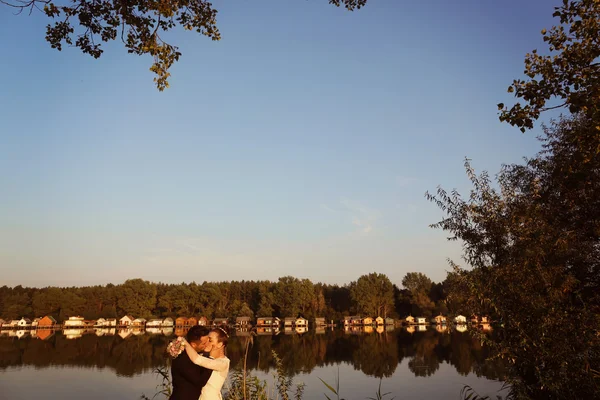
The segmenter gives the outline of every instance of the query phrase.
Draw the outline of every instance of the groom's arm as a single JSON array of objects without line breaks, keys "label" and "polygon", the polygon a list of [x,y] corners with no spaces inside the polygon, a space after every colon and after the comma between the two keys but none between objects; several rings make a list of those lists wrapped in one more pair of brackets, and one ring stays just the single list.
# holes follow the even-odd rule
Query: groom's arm
[{"label": "groom's arm", "polygon": [[[202,388],[206,383],[211,376],[212,370],[199,366],[195,364],[188,357],[184,366],[183,364],[179,370],[182,377],[194,386],[197,387]],[[184,355],[182,354],[180,357]]]}]

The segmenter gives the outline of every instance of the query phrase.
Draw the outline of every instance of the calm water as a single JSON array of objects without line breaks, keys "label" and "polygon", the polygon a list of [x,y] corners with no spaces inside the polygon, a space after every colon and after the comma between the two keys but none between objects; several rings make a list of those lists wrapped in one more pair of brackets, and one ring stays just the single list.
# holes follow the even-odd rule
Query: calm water
[{"label": "calm water", "polygon": [[[459,398],[460,389],[467,384],[477,390],[480,395],[494,395],[501,387],[505,369],[503,363],[487,361],[487,350],[467,333],[450,330],[441,333],[430,327],[425,331],[407,332],[404,328],[388,332],[346,332],[339,330],[317,333],[312,331],[302,334],[281,334],[274,336],[256,336],[250,351],[249,366],[255,374],[273,384],[273,349],[279,354],[287,372],[293,375],[296,383],[306,383],[305,399],[324,399],[327,390],[318,378],[334,384],[339,371],[341,394],[345,399],[362,399],[373,397],[382,377],[382,392],[391,391],[397,399],[434,399]],[[152,397],[161,381],[154,372],[155,368],[166,365],[165,346],[178,332],[169,332],[165,335],[122,331],[90,331],[47,332],[41,336],[24,332],[3,332],[0,336],[0,399],[38,399],[45,398],[68,399],[139,399],[143,393]],[[241,360],[247,336],[231,338],[228,354],[234,366]]]}]

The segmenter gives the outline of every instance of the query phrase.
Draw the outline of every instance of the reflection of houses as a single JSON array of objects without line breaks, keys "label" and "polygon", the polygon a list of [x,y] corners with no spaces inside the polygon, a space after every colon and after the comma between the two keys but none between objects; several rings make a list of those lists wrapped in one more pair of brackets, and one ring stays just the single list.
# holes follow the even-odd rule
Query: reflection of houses
[{"label": "reflection of houses", "polygon": [[446,317],[440,314],[440,315],[437,316],[431,319],[431,323],[440,325],[442,324],[446,324],[447,320]]},{"label": "reflection of houses", "polygon": [[294,323],[295,327],[300,328],[304,328],[308,329],[308,320],[302,317],[298,317],[295,321]]},{"label": "reflection of houses", "polygon": [[361,326],[363,323],[363,321],[361,317],[359,316],[345,316],[343,322],[344,326]]},{"label": "reflection of houses", "polygon": [[27,318],[22,318],[18,321],[17,326],[20,328],[30,328],[31,326],[31,320]]},{"label": "reflection of houses", "polygon": [[256,323],[257,327],[269,327],[274,326],[279,327],[281,323],[280,319],[276,317],[258,317]]},{"label": "reflection of houses", "polygon": [[120,319],[119,322],[119,326],[124,327],[126,327],[131,326],[134,320],[134,319],[132,316],[126,315]]},{"label": "reflection of houses", "polygon": [[236,319],[235,324],[237,327],[248,328],[246,327],[251,327],[251,321],[250,317],[244,316],[239,316]]},{"label": "reflection of houses", "polygon": [[20,339],[28,335],[29,333],[29,331],[25,330],[17,330],[15,336],[19,339]]},{"label": "reflection of houses", "polygon": [[45,329],[41,330],[38,330],[37,333],[37,338],[41,340],[46,340],[53,336],[54,336],[54,330],[50,329]]},{"label": "reflection of houses", "polygon": [[324,334],[325,332],[325,326],[319,325],[321,326],[316,326],[316,328],[315,333],[318,334]]},{"label": "reflection of houses", "polygon": [[146,333],[151,334],[161,334],[162,332],[160,325],[157,327],[148,327],[148,325],[146,325]]},{"label": "reflection of houses", "polygon": [[325,318],[323,317],[318,317],[316,318],[315,319],[315,327],[319,327],[326,326]]},{"label": "reflection of houses", "polygon": [[229,322],[228,323],[228,318],[215,318],[212,325],[215,326],[228,326]]},{"label": "reflection of houses", "polygon": [[409,316],[405,318],[405,322],[409,325],[411,325],[415,324],[415,318],[410,315]]},{"label": "reflection of houses", "polygon": [[369,326],[373,324],[373,318],[369,317],[366,317],[361,320],[361,324],[365,326]]},{"label": "reflection of houses", "polygon": [[142,318],[137,318],[132,322],[132,326],[136,328],[144,328],[146,324],[146,319]]},{"label": "reflection of houses", "polygon": [[384,333],[385,329],[383,325],[377,325],[376,330],[377,333],[380,334]]},{"label": "reflection of houses", "polygon": [[173,327],[163,327],[162,330],[163,335],[167,336],[171,336],[173,333]]},{"label": "reflection of houses", "polygon": [[116,329],[114,328],[96,328],[95,331],[97,336],[114,336],[116,332]]},{"label": "reflection of houses", "polygon": [[375,319],[375,323],[378,327],[380,325],[384,325],[384,318],[379,316]]},{"label": "reflection of houses", "polygon": [[130,329],[120,329],[118,333],[119,336],[123,339],[125,339],[132,335],[132,330]]},{"label": "reflection of houses", "polygon": [[175,335],[179,337],[184,336],[186,335],[189,329],[190,328],[180,326],[176,326],[175,329]]},{"label": "reflection of houses", "polygon": [[247,327],[243,328],[237,328],[235,332],[236,332],[236,336],[241,337],[247,337],[251,336],[251,334],[250,330],[247,329]]},{"label": "reflection of houses", "polygon": [[306,326],[296,326],[295,329],[296,333],[301,334],[306,333],[308,331],[308,327]]},{"label": "reflection of houses", "polygon": [[52,329],[57,323],[57,321],[51,316],[45,316],[39,320],[38,323],[37,329]]},{"label": "reflection of houses", "polygon": [[84,325],[84,318],[79,316],[71,316],[73,317],[69,317],[65,322],[64,320],[63,326],[67,328],[74,327],[83,327]]},{"label": "reflection of houses", "polygon": [[385,325],[392,326],[396,323],[395,322],[393,318],[387,317],[389,318],[385,318]]},{"label": "reflection of houses", "polygon": [[85,330],[84,329],[72,328],[68,328],[63,330],[63,334],[66,338],[67,339],[76,339],[82,337],[83,334]]},{"label": "reflection of houses", "polygon": [[416,329],[420,332],[426,331],[427,330],[427,326],[423,324],[417,326],[418,329]]},{"label": "reflection of houses", "polygon": [[448,327],[444,324],[437,324],[436,323],[435,328],[438,333],[442,333],[446,332],[447,328]]},{"label": "reflection of houses", "polygon": [[467,320],[467,318],[466,317],[462,315],[459,315],[454,318],[454,323],[459,324],[466,324]]},{"label": "reflection of houses", "polygon": [[369,334],[373,333],[374,330],[372,325],[365,325],[364,328],[363,327],[365,333]]},{"label": "reflection of houses", "polygon": [[164,327],[172,327],[174,326],[174,322],[172,318],[168,317],[163,320],[162,325]]},{"label": "reflection of houses", "polygon": [[464,324],[457,324],[455,327],[456,331],[460,332],[462,333],[467,331],[467,326]]},{"label": "reflection of houses", "polygon": [[279,330],[279,326],[262,326],[256,328],[256,331],[258,335],[276,335],[280,333]]},{"label": "reflection of houses", "polygon": [[416,319],[416,323],[419,325],[423,325],[427,324],[427,321],[425,317],[417,317]]}]

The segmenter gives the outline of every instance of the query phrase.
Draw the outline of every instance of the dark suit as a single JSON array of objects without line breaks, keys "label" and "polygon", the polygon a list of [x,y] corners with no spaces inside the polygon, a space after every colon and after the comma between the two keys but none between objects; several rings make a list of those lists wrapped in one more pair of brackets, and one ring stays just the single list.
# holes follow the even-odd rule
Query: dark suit
[{"label": "dark suit", "polygon": [[212,370],[199,366],[193,363],[184,350],[179,356],[172,361],[171,369],[173,390],[170,400],[198,400],[202,389],[210,377]]}]

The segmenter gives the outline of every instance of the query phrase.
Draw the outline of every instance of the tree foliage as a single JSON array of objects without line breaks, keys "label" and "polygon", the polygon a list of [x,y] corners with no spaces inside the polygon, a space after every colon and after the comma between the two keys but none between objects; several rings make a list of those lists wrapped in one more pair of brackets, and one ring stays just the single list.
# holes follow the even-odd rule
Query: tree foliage
[{"label": "tree foliage", "polygon": [[476,175],[467,160],[466,169],[473,186],[469,199],[464,199],[456,192],[448,193],[442,189],[428,197],[447,213],[447,218],[432,226],[452,232],[452,238],[463,241],[464,257],[472,270],[456,270],[469,294],[472,308],[490,312],[505,325],[502,336],[495,344],[498,354],[513,362],[513,387],[528,398],[592,398],[600,393],[597,380],[592,371],[600,362],[600,171],[600,158],[592,156],[599,144],[596,123],[581,115],[554,123],[544,131],[544,150],[524,165],[504,166],[498,177],[499,190],[495,189],[487,173]]},{"label": "tree foliage", "polygon": [[[103,43],[120,40],[131,54],[152,56],[153,62],[150,70],[156,75],[154,79],[160,92],[168,87],[169,69],[182,56],[177,46],[166,42],[164,38],[168,32],[179,27],[205,36],[214,41],[221,40],[221,34],[217,26],[217,11],[209,0],[128,0],[0,0],[0,4],[16,9],[19,14],[24,11],[32,12],[37,9],[41,11],[53,21],[46,27],[46,39],[51,47],[61,51],[64,45],[73,46],[95,58],[99,58],[104,52]],[[330,4],[352,11],[365,5],[368,0],[329,0]]]},{"label": "tree foliage", "polygon": [[[600,3],[596,0],[563,0],[563,4],[555,9],[553,16],[559,19],[560,24],[548,30],[542,30],[543,40],[548,43],[548,54],[540,54],[536,49],[526,55],[525,62],[525,74],[528,80],[516,79],[508,89],[508,93],[514,93],[516,97],[525,101],[523,106],[519,101],[509,109],[502,103],[498,104],[500,119],[520,128],[522,132],[533,127],[533,122],[539,118],[541,113],[550,109],[565,108],[574,114],[582,113],[589,118],[597,120],[600,114],[600,34]],[[596,128],[600,131],[600,126]]]},{"label": "tree foliage", "polygon": [[358,313],[366,315],[387,317],[394,307],[394,295],[393,286],[387,275],[376,273],[369,273],[371,274],[361,276],[357,281],[350,286],[350,294],[351,298],[355,304],[356,309]]}]

